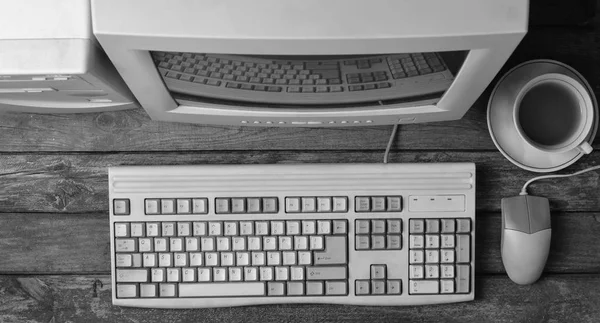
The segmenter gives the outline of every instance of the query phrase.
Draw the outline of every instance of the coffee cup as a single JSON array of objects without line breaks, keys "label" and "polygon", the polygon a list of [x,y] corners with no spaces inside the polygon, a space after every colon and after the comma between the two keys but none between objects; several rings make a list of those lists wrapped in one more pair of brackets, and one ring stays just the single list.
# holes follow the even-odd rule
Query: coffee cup
[{"label": "coffee cup", "polygon": [[594,108],[591,97],[584,86],[574,79],[566,75],[555,73],[548,73],[532,79],[523,86],[517,95],[513,112],[513,118],[518,135],[530,146],[547,153],[563,153],[575,150],[582,153],[588,154],[593,150],[588,141],[588,137],[593,129],[594,113]]}]

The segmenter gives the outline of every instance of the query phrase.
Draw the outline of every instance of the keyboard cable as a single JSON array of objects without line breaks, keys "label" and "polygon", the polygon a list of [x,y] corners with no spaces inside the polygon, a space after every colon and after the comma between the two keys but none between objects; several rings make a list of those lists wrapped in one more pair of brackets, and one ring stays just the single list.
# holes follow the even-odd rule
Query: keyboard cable
[{"label": "keyboard cable", "polygon": [[[386,164],[388,163],[388,159],[392,144],[394,139],[395,139],[396,133],[398,129],[399,124],[397,123],[396,123],[393,128],[392,132],[389,138],[389,140],[385,151],[383,159],[383,163]],[[380,105],[384,106],[383,105],[382,101],[378,101]]]}]

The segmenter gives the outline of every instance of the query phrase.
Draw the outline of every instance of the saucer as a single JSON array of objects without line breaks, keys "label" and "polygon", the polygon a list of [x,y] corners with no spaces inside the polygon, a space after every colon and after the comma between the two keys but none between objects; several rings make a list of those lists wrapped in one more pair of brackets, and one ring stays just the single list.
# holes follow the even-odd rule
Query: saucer
[{"label": "saucer", "polygon": [[549,153],[536,149],[525,142],[519,135],[513,119],[514,104],[518,93],[525,84],[534,78],[547,73],[557,73],[565,75],[579,82],[590,94],[594,108],[594,117],[592,129],[586,140],[591,144],[596,134],[598,126],[598,106],[591,87],[583,77],[571,67],[556,61],[548,60],[532,60],[519,65],[512,69],[503,76],[493,90],[488,104],[487,119],[489,132],[494,143],[500,152],[510,161],[514,164],[529,171],[542,173],[558,171],[571,165],[585,154],[575,149],[564,153]]}]

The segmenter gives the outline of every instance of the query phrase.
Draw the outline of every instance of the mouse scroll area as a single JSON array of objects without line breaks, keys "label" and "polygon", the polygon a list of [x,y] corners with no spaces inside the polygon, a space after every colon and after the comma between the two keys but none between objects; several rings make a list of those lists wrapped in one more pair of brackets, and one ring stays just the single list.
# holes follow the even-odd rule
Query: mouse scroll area
[{"label": "mouse scroll area", "polygon": [[502,250],[501,251],[503,264],[508,275],[511,280],[518,284],[524,285],[531,284],[538,280],[542,273],[548,256],[551,238],[551,229],[547,229],[531,234],[513,230],[505,230],[504,233]]}]

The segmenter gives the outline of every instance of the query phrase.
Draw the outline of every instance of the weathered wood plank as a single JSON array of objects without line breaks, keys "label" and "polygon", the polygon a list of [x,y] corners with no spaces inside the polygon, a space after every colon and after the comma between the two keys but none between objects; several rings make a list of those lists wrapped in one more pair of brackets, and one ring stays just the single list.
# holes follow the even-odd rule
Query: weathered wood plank
[{"label": "weathered wood plank", "polygon": [[296,321],[309,322],[368,322],[374,319],[379,322],[573,322],[596,322],[600,316],[600,275],[554,275],[544,277],[533,286],[517,286],[504,276],[479,276],[476,281],[476,300],[472,302],[414,307],[377,307],[322,305],[282,305],[182,310],[123,308],[112,305],[110,280],[109,276],[0,276],[0,321],[5,322],[199,322],[288,322]]},{"label": "weathered wood plank", "polygon": [[[0,159],[0,212],[46,212],[50,213],[63,212],[80,213],[108,211],[107,167],[121,165],[249,164],[302,163],[380,163],[384,152],[364,152],[344,151],[322,152],[288,151],[264,152],[235,152],[172,153],[118,154],[29,154],[4,155]],[[409,152],[393,152],[390,157],[390,162],[407,163],[451,162],[475,162],[477,166],[477,209],[483,211],[498,211],[501,198],[518,194],[525,181],[537,174],[524,171],[513,165],[498,152]],[[599,173],[593,172],[581,176],[565,179],[544,181],[534,185],[530,192],[551,198],[553,209],[565,211],[600,211],[600,199],[598,195],[600,188]],[[600,164],[600,153],[594,153],[581,159],[572,169],[581,169],[596,164]]]},{"label": "weathered wood plank", "polygon": [[[2,134],[0,141],[0,151],[6,152],[57,151],[177,151],[222,150],[363,150],[383,149],[386,145],[391,130],[390,126],[326,129],[297,128],[293,129],[214,126],[204,126],[158,122],[152,122],[142,108],[129,111],[70,115],[52,115],[8,113],[0,116],[0,127]],[[497,79],[506,71],[520,63],[535,58],[555,59],[576,67],[600,94],[599,50],[596,32],[593,28],[543,28],[531,30],[499,74]],[[420,125],[402,125],[395,146],[402,150],[427,149],[436,150],[474,149],[487,150],[495,149],[488,132],[485,115],[489,94],[495,81],[461,120]]]},{"label": "weathered wood plank", "polygon": [[[110,272],[109,229],[108,216],[104,214],[0,214],[0,273],[12,273],[16,274],[31,273],[99,273],[104,274]],[[547,273],[600,273],[600,213],[561,213],[555,212],[552,218],[553,234],[550,255],[545,269]],[[476,268],[478,273],[492,274],[504,273],[500,255],[500,235],[501,221],[499,213],[478,213],[476,223]]]}]

